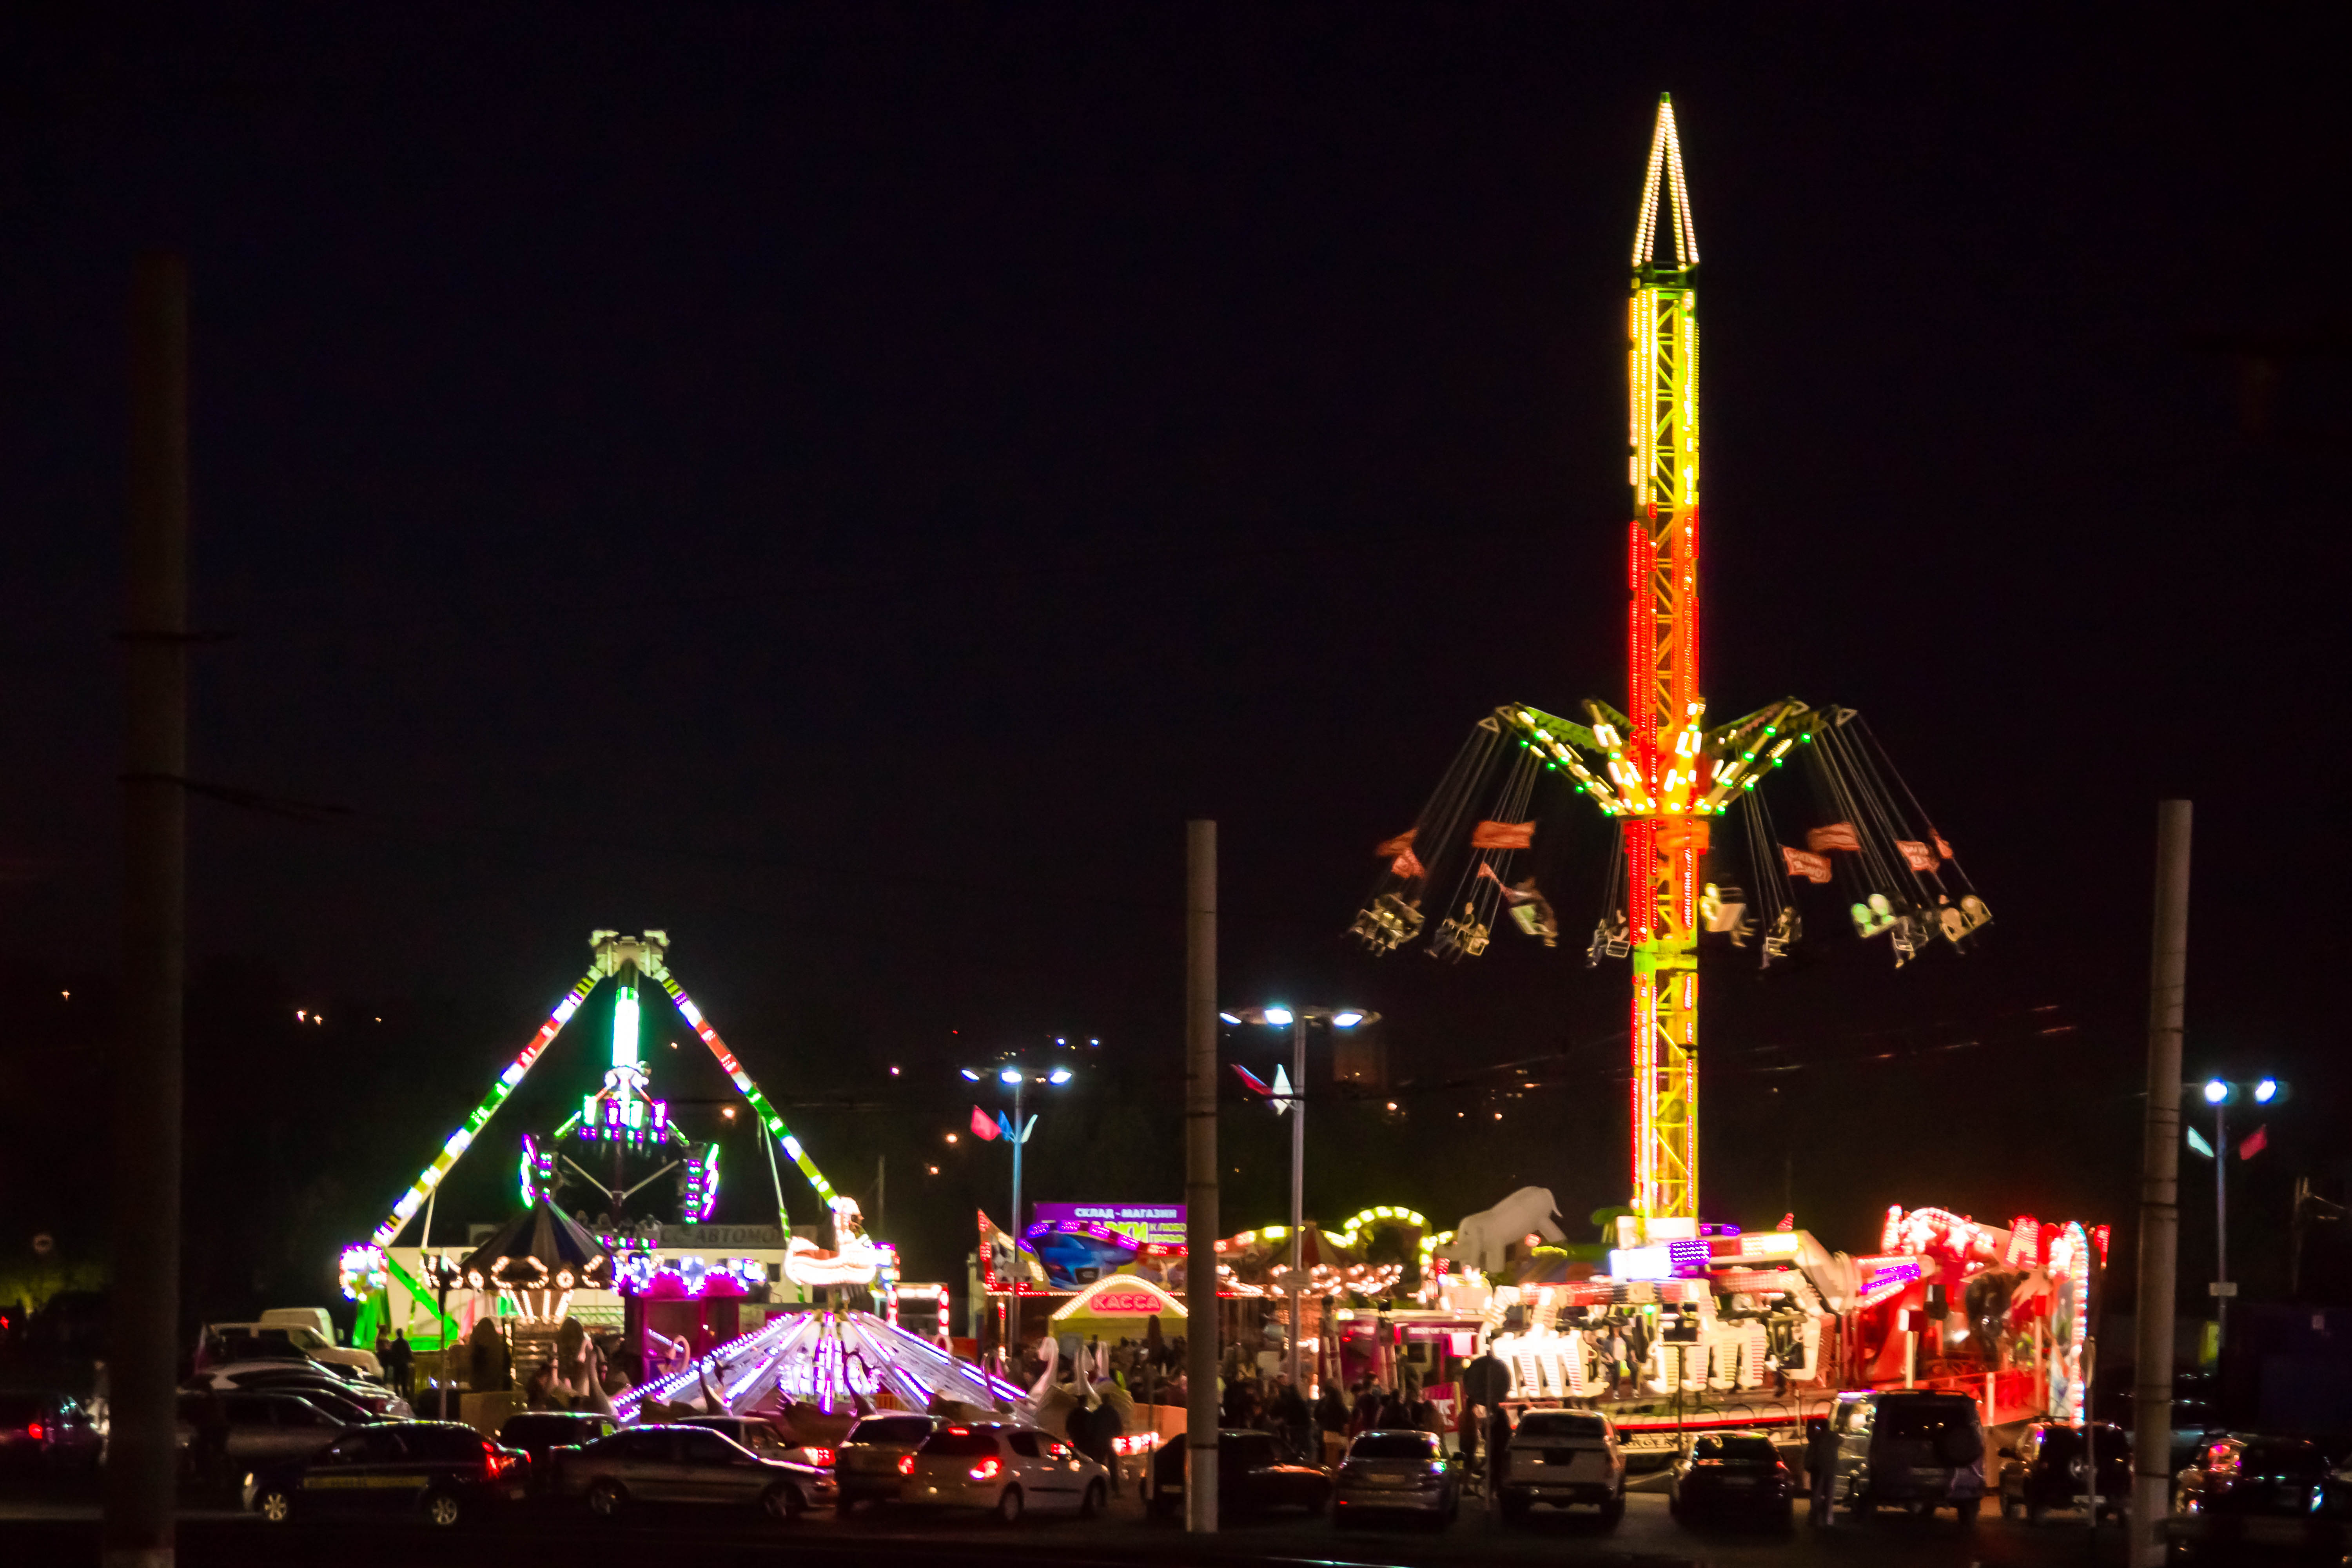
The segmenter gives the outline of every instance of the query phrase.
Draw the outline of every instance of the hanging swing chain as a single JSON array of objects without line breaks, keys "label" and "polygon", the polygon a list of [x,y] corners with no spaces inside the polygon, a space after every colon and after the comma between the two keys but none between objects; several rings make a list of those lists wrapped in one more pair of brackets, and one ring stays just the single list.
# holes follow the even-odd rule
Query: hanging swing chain
[{"label": "hanging swing chain", "polygon": [[[1892,779],[1910,805],[1916,821],[1924,828],[1931,847],[1940,839],[1931,818],[1921,805],[1879,739],[1864,719],[1858,715],[1854,721],[1885,775]],[[1966,892],[1974,893],[1973,884],[1956,859],[1942,859],[1939,852],[1938,883],[1940,887],[1942,870],[1947,868]]]}]

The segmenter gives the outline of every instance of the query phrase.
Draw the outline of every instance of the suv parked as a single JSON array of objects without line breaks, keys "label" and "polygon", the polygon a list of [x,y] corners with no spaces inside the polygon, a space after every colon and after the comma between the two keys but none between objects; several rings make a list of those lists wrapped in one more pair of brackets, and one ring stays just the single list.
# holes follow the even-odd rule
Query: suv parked
[{"label": "suv parked", "polygon": [[1906,1508],[1916,1513],[1949,1506],[1964,1527],[1975,1522],[1986,1488],[1985,1443],[1977,1403],[1969,1395],[1937,1390],[1890,1390],[1841,1393],[1832,1425],[1838,1447],[1829,1481],[1832,1507],[1841,1503],[1858,1520],[1882,1506]]},{"label": "suv parked", "polygon": [[1612,1421],[1597,1411],[1529,1410],[1521,1416],[1497,1463],[1496,1489],[1505,1520],[1523,1520],[1538,1502],[1562,1509],[1573,1504],[1597,1505],[1605,1522],[1614,1525],[1624,1511],[1626,1459]]}]

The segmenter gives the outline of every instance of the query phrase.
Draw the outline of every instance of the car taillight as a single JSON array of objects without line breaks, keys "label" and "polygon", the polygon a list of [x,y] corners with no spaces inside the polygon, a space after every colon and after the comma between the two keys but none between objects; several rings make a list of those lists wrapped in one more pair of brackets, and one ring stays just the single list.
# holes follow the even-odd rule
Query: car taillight
[{"label": "car taillight", "polygon": [[898,1468],[900,1474],[907,1476],[913,1475],[915,1468],[915,1457],[912,1453],[900,1457],[898,1462]]},{"label": "car taillight", "polygon": [[28,1439],[38,1442],[44,1438],[46,1428],[42,1423],[36,1421],[29,1424],[26,1429]]},{"label": "car taillight", "polygon": [[807,1447],[803,1451],[809,1463],[821,1467],[828,1467],[834,1465],[835,1458],[835,1450],[825,1447]]},{"label": "car taillight", "polygon": [[992,1457],[984,1459],[969,1472],[971,1479],[983,1481],[995,1479],[1000,1473],[1001,1467],[998,1459]]}]

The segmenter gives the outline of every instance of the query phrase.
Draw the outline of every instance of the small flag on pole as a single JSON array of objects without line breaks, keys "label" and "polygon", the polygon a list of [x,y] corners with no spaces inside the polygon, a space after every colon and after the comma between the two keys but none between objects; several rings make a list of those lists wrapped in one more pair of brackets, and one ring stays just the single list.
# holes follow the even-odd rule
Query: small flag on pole
[{"label": "small flag on pole", "polygon": [[1262,1096],[1271,1096],[1273,1090],[1265,1081],[1257,1078],[1244,1068],[1237,1064],[1232,1064],[1233,1069],[1246,1086],[1255,1092]]},{"label": "small flag on pole", "polygon": [[2210,1159],[2214,1157],[2214,1148],[2199,1131],[2192,1127],[2186,1129],[2186,1140],[2190,1149],[2200,1156]]},{"label": "small flag on pole", "polygon": [[1293,1107],[1293,1091],[1285,1068],[1278,1063],[1272,1087],[1273,1092],[1274,1109],[1278,1115],[1286,1113]]},{"label": "small flag on pole", "polygon": [[2267,1128],[2265,1124],[2257,1129],[2238,1145],[2239,1157],[2242,1160],[2249,1160],[2267,1147]]},{"label": "small flag on pole", "polygon": [[971,1130],[973,1135],[984,1141],[994,1141],[1000,1134],[1000,1130],[996,1122],[992,1121],[978,1107],[974,1106],[971,1110]]}]

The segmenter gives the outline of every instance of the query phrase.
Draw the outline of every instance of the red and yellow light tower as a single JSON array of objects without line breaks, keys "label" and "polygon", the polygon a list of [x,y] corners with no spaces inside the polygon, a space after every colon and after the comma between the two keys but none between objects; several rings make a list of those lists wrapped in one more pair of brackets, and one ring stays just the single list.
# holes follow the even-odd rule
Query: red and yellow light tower
[{"label": "red and yellow light tower", "polygon": [[[1698,939],[1701,928],[1743,935],[1761,928],[1763,963],[1786,957],[1802,925],[1778,879],[1780,869],[1814,883],[1847,880],[1857,937],[1888,936],[1899,966],[1939,936],[1962,948],[1991,915],[1951,861],[1951,851],[1847,708],[1821,709],[1790,698],[1709,728],[1699,682],[1700,418],[1696,241],[1671,97],[1661,95],[1633,247],[1628,321],[1628,700],[1624,710],[1588,699],[1584,722],[1514,702],[1480,720],[1463,755],[1411,832],[1379,846],[1389,872],[1351,930],[1376,951],[1390,952],[1420,939],[1431,913],[1441,914],[1429,951],[1457,958],[1483,952],[1498,903],[1525,929],[1554,945],[1558,924],[1532,878],[1508,888],[1500,866],[1531,844],[1533,822],[1471,818],[1496,756],[1519,752],[1496,810],[1505,819],[1525,815],[1537,772],[1560,773],[1617,825],[1628,869],[1625,908],[1596,931],[1592,953],[1632,960],[1632,1206],[1648,1237],[1693,1236],[1698,1217]],[[1753,871],[1775,880],[1755,889],[1756,903],[1702,894],[1701,871],[1715,822],[1794,753],[1810,758],[1843,820],[1808,832],[1806,851],[1775,844],[1759,803],[1750,803],[1746,829]],[[1463,867],[1450,900],[1433,900],[1445,868]],[[1749,908],[1768,915],[1759,929],[1747,923]],[[1832,869],[1832,850],[1848,857],[1845,869]]]},{"label": "red and yellow light tower", "polygon": [[[1699,429],[1696,248],[1671,99],[1661,96],[1633,247],[1628,331],[1630,524],[1628,636],[1630,732],[1616,761],[1622,793],[1634,807],[1624,823],[1633,964],[1633,1207],[1645,1218],[1696,1218],[1698,1173],[1696,894],[1699,856],[1706,849],[1711,810],[1699,785],[1706,752],[1698,676]],[[1656,259],[1660,238],[1670,237],[1670,260]]]}]

